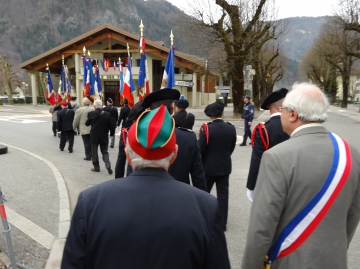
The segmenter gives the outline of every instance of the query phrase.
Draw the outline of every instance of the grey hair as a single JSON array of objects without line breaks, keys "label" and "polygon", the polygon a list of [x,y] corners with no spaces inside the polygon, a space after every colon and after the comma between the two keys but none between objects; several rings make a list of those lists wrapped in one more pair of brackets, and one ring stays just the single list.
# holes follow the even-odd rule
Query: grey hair
[{"label": "grey hair", "polygon": [[327,110],[329,106],[329,102],[326,96],[317,85],[310,83],[299,83],[295,82],[293,86],[291,91],[287,94],[283,102],[283,107],[289,111],[292,110],[296,110],[298,114],[300,120],[307,123],[312,122],[324,122],[327,118]]},{"label": "grey hair", "polygon": [[85,106],[89,106],[91,103],[89,99],[85,97],[83,100],[83,102]]},{"label": "grey hair", "polygon": [[100,100],[95,100],[94,103],[95,108],[102,108],[102,101]]},{"label": "grey hair", "polygon": [[162,159],[156,160],[151,160],[145,159],[141,157],[131,149],[127,138],[126,145],[126,149],[132,161],[132,162],[133,169],[140,169],[148,167],[156,166],[157,167],[161,167],[167,170],[170,165],[170,161],[172,158],[174,154],[174,152],[172,152],[169,156]]},{"label": "grey hair", "polygon": [[162,100],[156,101],[150,104],[150,110],[152,110],[161,106],[161,105],[165,105],[166,106],[169,113],[172,114],[173,112],[173,103],[174,101],[170,99],[165,99],[167,100]]}]

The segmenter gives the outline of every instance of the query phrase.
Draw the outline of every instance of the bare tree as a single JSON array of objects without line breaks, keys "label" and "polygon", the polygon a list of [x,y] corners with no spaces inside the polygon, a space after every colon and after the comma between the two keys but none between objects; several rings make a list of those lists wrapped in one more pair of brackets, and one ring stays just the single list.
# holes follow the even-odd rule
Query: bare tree
[{"label": "bare tree", "polygon": [[[318,39],[314,45],[307,53],[303,58],[300,64],[299,71],[304,74],[313,82],[322,88],[326,93],[330,95],[333,102],[336,98],[338,87],[336,76],[337,76],[336,67],[328,62],[324,56],[326,53],[322,50],[326,44],[320,43],[326,39]],[[333,62],[340,62],[340,59],[336,59],[336,55],[333,55]]]},{"label": "bare tree", "polygon": [[[198,39],[200,37],[204,44],[204,50],[210,47],[215,47],[220,49],[224,52],[220,72],[225,72],[227,76],[232,82],[232,87],[234,110],[233,112],[236,117],[242,113],[243,108],[244,82],[244,65],[249,64],[248,60],[252,48],[260,42],[264,44],[276,36],[275,31],[274,24],[265,18],[266,10],[270,8],[273,1],[269,0],[251,0],[247,1],[241,0],[236,1],[226,0],[215,0],[215,7],[211,0],[207,3],[204,1],[195,0],[190,6],[191,12],[191,19],[187,18],[187,24],[185,28],[196,34]],[[258,24],[259,20],[264,23]],[[275,12],[270,14],[277,14]]]},{"label": "bare tree", "polygon": [[341,107],[347,107],[347,102],[349,90],[350,78],[351,73],[353,65],[357,57],[354,53],[358,50],[359,39],[359,35],[357,32],[344,30],[343,25],[339,21],[339,17],[330,17],[326,23],[323,27],[318,46],[321,46],[320,50],[322,51],[322,55],[328,63],[334,67],[339,73],[342,79],[343,96],[342,100]]}]

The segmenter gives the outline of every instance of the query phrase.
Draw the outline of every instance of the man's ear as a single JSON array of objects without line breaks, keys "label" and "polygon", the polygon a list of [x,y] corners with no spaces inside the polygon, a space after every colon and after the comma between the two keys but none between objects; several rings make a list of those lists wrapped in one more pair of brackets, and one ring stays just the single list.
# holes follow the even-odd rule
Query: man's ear
[{"label": "man's ear", "polygon": [[291,110],[291,114],[292,112],[290,119],[289,118],[290,122],[294,122],[298,120],[298,112],[295,110]]},{"label": "man's ear", "polygon": [[125,147],[125,152],[127,161],[130,166],[132,166],[132,159],[130,158],[130,154],[128,152],[126,148]]},{"label": "man's ear", "polygon": [[178,151],[178,146],[179,145],[175,144],[175,147],[173,152],[174,154],[170,161],[170,165],[176,160]]}]

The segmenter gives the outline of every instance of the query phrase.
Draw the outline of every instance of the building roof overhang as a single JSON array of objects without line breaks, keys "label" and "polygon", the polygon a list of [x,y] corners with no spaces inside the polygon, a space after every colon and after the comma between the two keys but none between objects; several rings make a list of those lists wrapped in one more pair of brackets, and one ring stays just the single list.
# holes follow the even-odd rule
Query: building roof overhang
[{"label": "building roof overhang", "polygon": [[[30,72],[37,71],[45,71],[46,64],[48,64],[52,73],[60,73],[62,56],[66,59],[76,53],[83,54],[83,47],[89,47],[109,38],[117,40],[123,43],[128,43],[130,48],[130,52],[138,52],[138,41],[140,37],[138,36],[108,24],[105,24],[79,36],[56,47],[39,55],[20,64],[21,68],[26,69]],[[182,66],[190,70],[203,69],[205,64],[204,60],[200,58],[176,51],[175,54],[175,64]],[[156,42],[146,39],[146,48],[147,52],[163,59],[167,59],[169,51],[169,49]],[[91,53],[111,53],[126,52],[126,50],[113,50],[108,48],[105,50],[92,50]]]}]

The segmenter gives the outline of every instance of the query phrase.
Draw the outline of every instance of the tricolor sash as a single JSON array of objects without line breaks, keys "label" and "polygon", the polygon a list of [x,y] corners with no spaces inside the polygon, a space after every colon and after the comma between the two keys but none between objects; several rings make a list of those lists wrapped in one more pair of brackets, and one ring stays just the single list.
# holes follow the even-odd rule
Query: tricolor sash
[{"label": "tricolor sash", "polygon": [[325,182],[320,190],[315,196],[290,222],[280,234],[269,254],[266,268],[270,268],[271,263],[277,258],[281,258],[287,256],[301,246],[305,241],[318,226],[336,199],[346,182],[351,170],[352,163],[350,149],[347,142],[331,132],[328,132],[332,141],[334,152],[331,169]]}]

